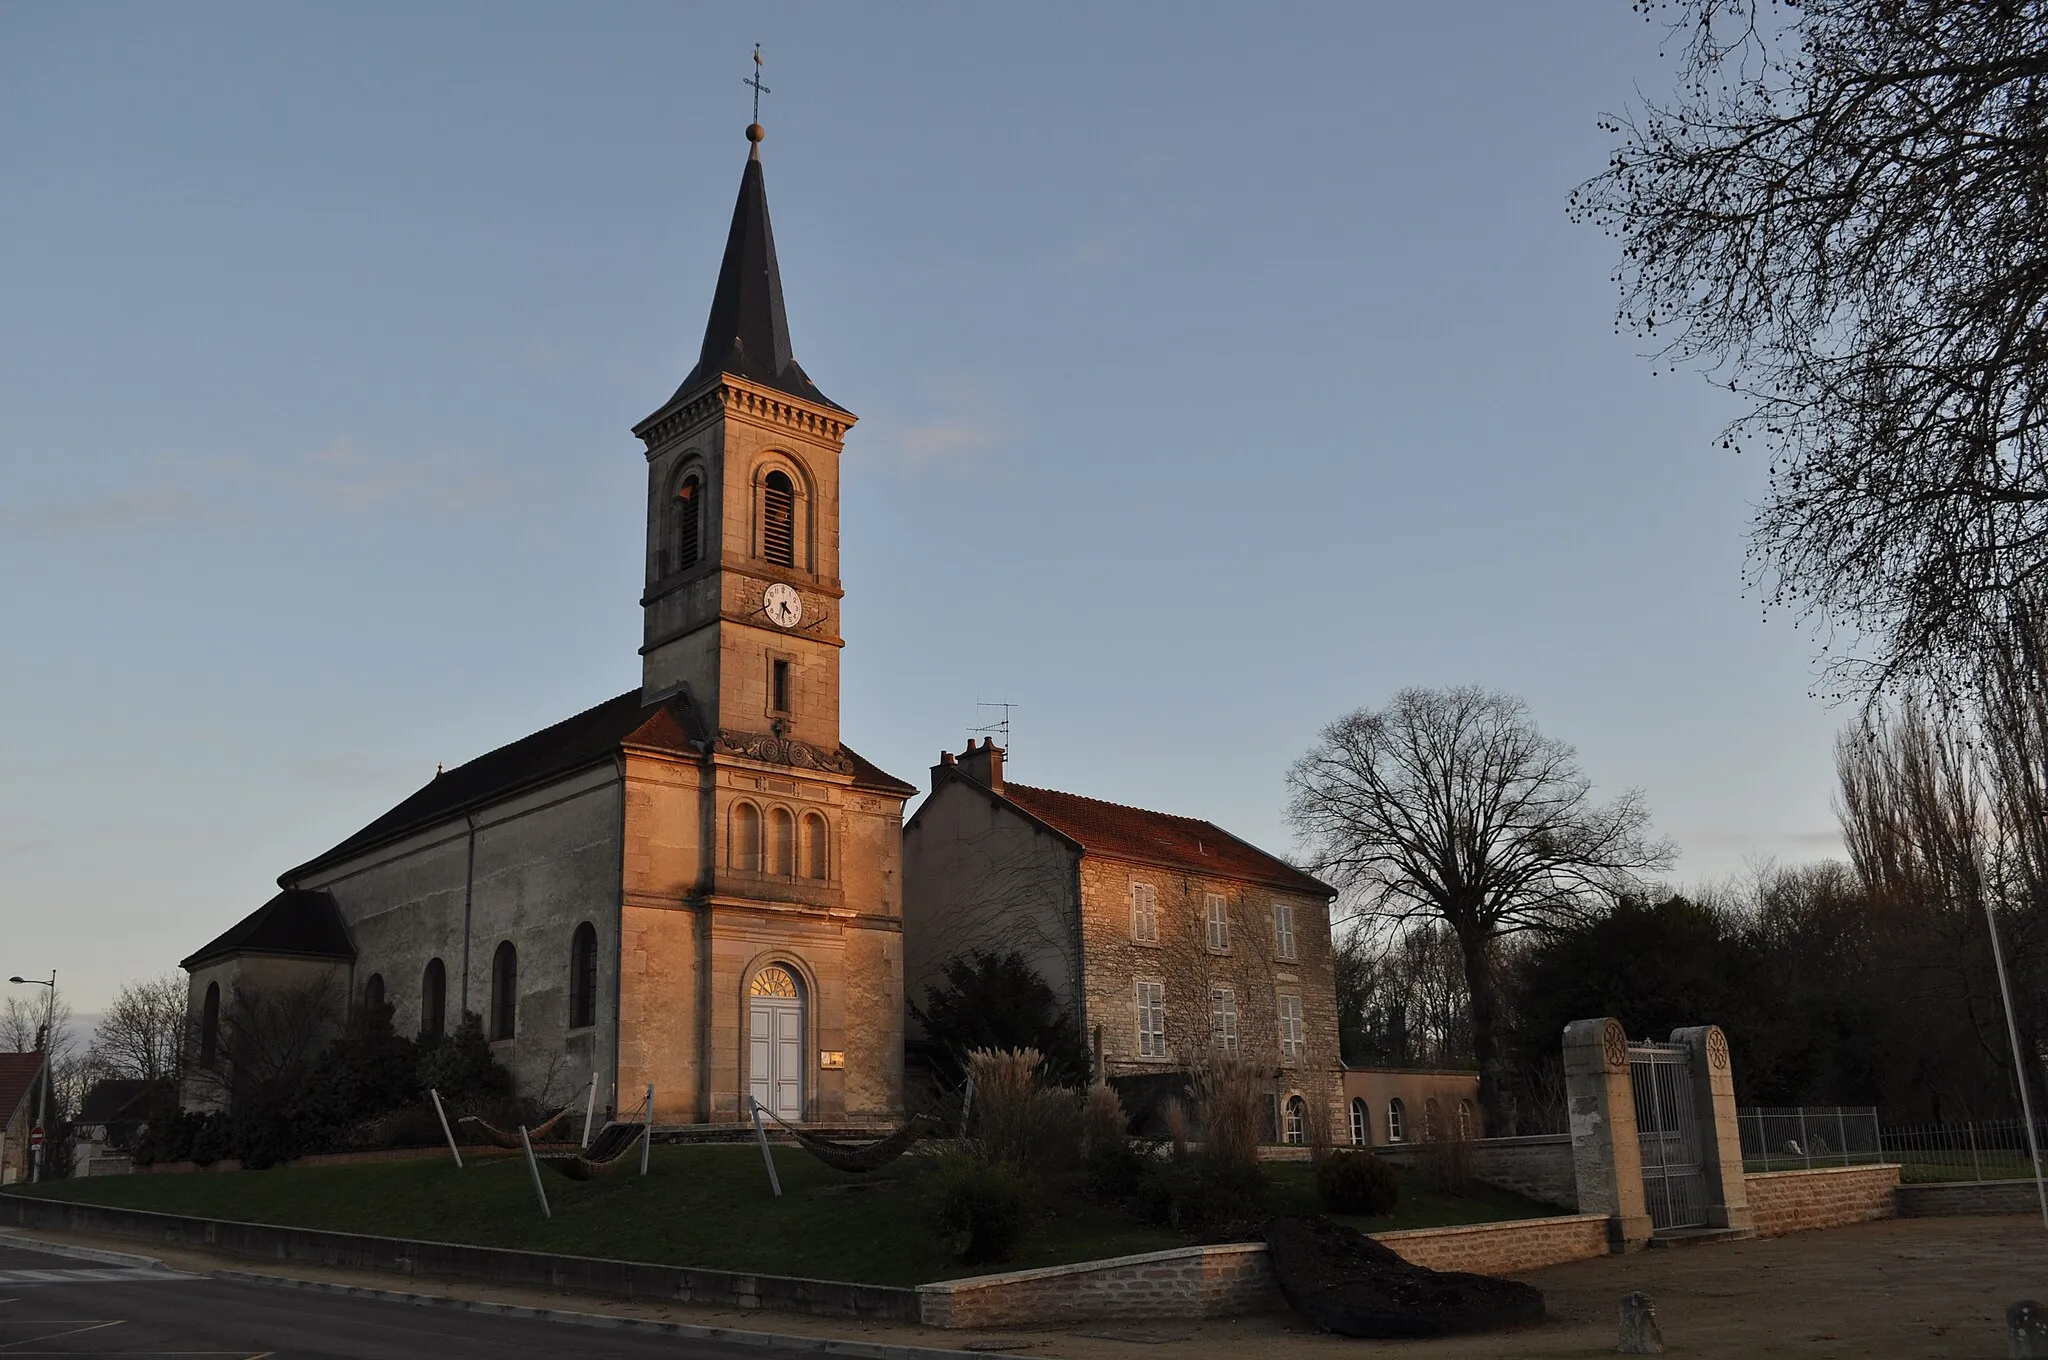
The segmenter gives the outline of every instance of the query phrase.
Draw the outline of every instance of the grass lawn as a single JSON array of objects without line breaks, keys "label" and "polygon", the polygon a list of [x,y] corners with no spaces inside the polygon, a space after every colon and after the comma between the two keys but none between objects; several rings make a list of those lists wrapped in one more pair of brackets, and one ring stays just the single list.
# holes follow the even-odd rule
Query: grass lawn
[{"label": "grass lawn", "polygon": [[[577,1184],[543,1172],[554,1219],[541,1218],[523,1158],[476,1160],[460,1172],[446,1159],[236,1172],[107,1177],[52,1182],[27,1192],[54,1198],[194,1216],[742,1271],[907,1286],[984,1271],[952,1261],[922,1221],[917,1182],[932,1159],[914,1155],[866,1176],[837,1172],[790,1146],[775,1149],[784,1196],[771,1198],[757,1147],[742,1145],[656,1147],[646,1179],[626,1168],[607,1180]],[[1170,1248],[1188,1240],[1169,1229],[1139,1224],[1108,1208],[1054,1188],[1045,1197],[1041,1219],[1008,1270]],[[1402,1194],[1396,1213],[1377,1219],[1346,1219],[1367,1231],[1481,1222],[1559,1212],[1510,1193],[1479,1185],[1470,1198],[1443,1195],[1399,1168]],[[1310,1169],[1305,1163],[1269,1164],[1279,1213],[1316,1212]]]}]

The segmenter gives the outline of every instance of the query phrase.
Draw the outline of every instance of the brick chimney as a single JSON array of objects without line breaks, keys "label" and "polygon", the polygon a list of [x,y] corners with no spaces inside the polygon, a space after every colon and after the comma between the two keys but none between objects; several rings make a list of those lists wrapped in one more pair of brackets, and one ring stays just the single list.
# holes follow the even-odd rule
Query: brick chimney
[{"label": "brick chimney", "polygon": [[1004,790],[1003,768],[1004,750],[994,745],[993,738],[983,738],[978,746],[971,738],[966,751],[956,758],[942,757],[953,761],[960,773],[998,793]]}]

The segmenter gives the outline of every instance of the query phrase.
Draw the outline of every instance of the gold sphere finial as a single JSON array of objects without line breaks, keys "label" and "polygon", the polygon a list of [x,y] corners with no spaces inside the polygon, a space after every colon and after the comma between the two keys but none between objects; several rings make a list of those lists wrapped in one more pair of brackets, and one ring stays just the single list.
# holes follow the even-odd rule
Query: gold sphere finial
[{"label": "gold sphere finial", "polygon": [[750,143],[758,144],[765,139],[765,131],[759,123],[755,122],[748,125],[745,132],[745,136]]}]

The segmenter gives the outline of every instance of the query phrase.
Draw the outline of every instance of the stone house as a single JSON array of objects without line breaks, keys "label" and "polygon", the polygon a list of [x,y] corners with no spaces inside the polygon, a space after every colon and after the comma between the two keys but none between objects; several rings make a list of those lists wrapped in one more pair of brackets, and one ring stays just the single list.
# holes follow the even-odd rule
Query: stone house
[{"label": "stone house", "polygon": [[0,1053],[0,1185],[27,1181],[29,1166],[29,1134],[34,1125],[39,1084],[44,1068],[44,1054],[38,1051]]},{"label": "stone house", "polygon": [[1210,1046],[1243,1057],[1270,1074],[1274,1132],[1281,1141],[1299,1141],[1310,1105],[1319,1105],[1339,1128],[1342,1098],[1328,885],[1208,822],[1006,781],[1002,750],[986,740],[933,766],[931,792],[904,828],[905,985],[913,998],[941,977],[945,961],[971,950],[1020,953],[1052,988],[1094,1047],[1104,1076],[1136,1088],[1148,1074],[1168,1079]]},{"label": "stone house", "polygon": [[262,910],[335,923],[327,953],[267,952],[250,938],[190,958],[192,1022],[202,1032],[220,991],[281,970],[326,969],[343,978],[353,1004],[390,1004],[400,1032],[440,1035],[474,1012],[523,1095],[566,1102],[595,1079],[601,1105],[634,1108],[652,1084],[658,1124],[742,1120],[750,1096],[792,1122],[887,1121],[902,1107],[901,811],[916,789],[869,764],[840,741],[840,457],[855,416],[820,393],[792,354],[755,125],[697,363],[672,396],[633,430],[645,448],[647,494],[639,684],[591,708],[441,773],[366,826],[280,876],[281,895]]}]

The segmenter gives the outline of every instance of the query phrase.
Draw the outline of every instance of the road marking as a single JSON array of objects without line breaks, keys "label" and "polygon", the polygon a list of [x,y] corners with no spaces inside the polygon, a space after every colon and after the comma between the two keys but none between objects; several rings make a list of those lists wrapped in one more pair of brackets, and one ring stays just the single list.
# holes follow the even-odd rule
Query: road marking
[{"label": "road marking", "polygon": [[181,1273],[147,1267],[116,1267],[103,1266],[63,1269],[29,1270],[0,1270],[0,1285],[33,1285],[81,1282],[112,1282],[179,1279],[190,1277]]},{"label": "road marking", "polygon": [[[92,1322],[87,1325],[76,1326],[68,1331],[53,1333],[9,1343],[0,1343],[0,1351],[12,1350],[18,1347],[45,1342],[65,1337],[114,1326],[122,1325],[122,1320]],[[60,1322],[56,1325],[66,1325]]]}]

